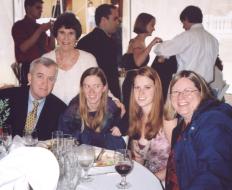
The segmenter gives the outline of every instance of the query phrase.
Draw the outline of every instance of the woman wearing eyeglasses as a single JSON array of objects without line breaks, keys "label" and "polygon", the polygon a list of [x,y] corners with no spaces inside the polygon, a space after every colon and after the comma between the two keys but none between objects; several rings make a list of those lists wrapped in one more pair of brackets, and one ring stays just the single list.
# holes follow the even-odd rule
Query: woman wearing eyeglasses
[{"label": "woman wearing eyeglasses", "polygon": [[116,105],[112,99],[108,97],[108,86],[105,74],[103,72],[100,68],[93,67],[86,70],[82,75],[80,81],[80,94],[73,99],[70,103],[68,107],[60,119],[59,125],[59,129],[63,131],[66,134],[71,134],[82,144],[87,144],[109,149],[114,149],[125,148],[125,143],[121,135],[120,129],[121,125],[120,110]]},{"label": "woman wearing eyeglasses", "polygon": [[214,189],[221,190],[232,189],[232,108],[230,105],[217,101],[212,95],[209,88],[203,78],[192,71],[181,71],[179,74],[175,75],[170,84],[169,91],[165,108],[165,119],[170,120],[177,116],[178,118],[178,123],[172,134],[172,148],[168,162],[166,180],[166,189],[169,190],[185,189],[192,190]]}]

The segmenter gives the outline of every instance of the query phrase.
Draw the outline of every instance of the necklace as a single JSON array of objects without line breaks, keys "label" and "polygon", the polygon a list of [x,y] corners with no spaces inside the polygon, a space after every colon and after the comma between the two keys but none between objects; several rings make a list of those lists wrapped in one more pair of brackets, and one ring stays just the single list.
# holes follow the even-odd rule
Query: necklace
[{"label": "necklace", "polygon": [[61,50],[57,50],[56,53],[56,61],[57,63],[59,68],[63,70],[70,70],[73,66],[74,65],[76,64],[79,57],[79,51],[74,49],[69,52],[67,52],[63,53]]}]

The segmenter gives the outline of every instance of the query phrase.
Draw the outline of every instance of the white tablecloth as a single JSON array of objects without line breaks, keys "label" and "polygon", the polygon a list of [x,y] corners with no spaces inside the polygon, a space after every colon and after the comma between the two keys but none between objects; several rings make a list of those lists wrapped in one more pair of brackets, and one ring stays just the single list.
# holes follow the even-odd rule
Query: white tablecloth
[{"label": "white tablecloth", "polygon": [[59,166],[57,161],[54,155],[48,150],[43,148],[37,147],[21,147],[16,149],[11,152],[7,156],[0,160],[0,190],[13,190],[11,189],[19,190],[23,190],[27,189],[29,183],[34,190],[55,190],[56,188],[59,176]]},{"label": "white tablecloth", "polygon": [[[117,173],[110,173],[115,171],[113,166],[109,166],[107,167],[100,167],[98,168],[96,167],[90,170],[90,175],[93,174],[94,181],[91,182],[85,183],[80,183],[77,188],[76,190],[118,190],[116,186],[116,184],[120,182],[121,178],[121,176]],[[138,163],[134,161],[134,167],[130,174],[127,176],[127,180],[131,185],[132,186],[128,189],[131,190],[162,190],[162,188],[158,179],[147,169]],[[99,175],[94,175],[95,174],[105,173],[103,172],[110,172],[108,173],[109,174]]]}]

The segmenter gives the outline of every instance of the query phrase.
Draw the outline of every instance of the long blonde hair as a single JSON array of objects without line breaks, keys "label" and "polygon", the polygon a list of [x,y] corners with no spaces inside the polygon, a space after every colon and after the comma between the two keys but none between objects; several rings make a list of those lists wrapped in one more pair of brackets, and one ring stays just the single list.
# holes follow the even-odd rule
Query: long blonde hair
[{"label": "long blonde hair", "polygon": [[[104,73],[100,68],[96,67],[93,67],[88,69],[82,74],[80,82],[80,86],[79,105],[79,109],[80,115],[85,125],[90,128],[95,130],[96,132],[100,132],[102,128],[102,126],[107,109],[107,108],[108,86],[105,74]],[[90,116],[86,98],[83,89],[83,83],[86,77],[88,77],[89,76],[97,76],[101,81],[104,87],[106,87],[106,89],[103,93],[101,97],[100,102],[97,109],[96,113],[94,117]]]},{"label": "long blonde hair", "polygon": [[[145,134],[145,138],[148,139],[154,138],[157,134],[163,125],[162,120],[163,106],[163,102],[162,87],[160,79],[156,71],[149,67],[144,67],[136,71],[134,80],[136,76],[143,76],[147,77],[153,81],[155,90],[155,94],[153,98],[153,100],[152,107],[145,125],[146,127]],[[135,99],[134,92],[134,84],[132,85],[131,94],[129,112],[129,129],[128,133],[130,137],[134,137],[136,135],[141,136],[142,124],[142,120],[144,116],[142,109],[137,103]]]}]

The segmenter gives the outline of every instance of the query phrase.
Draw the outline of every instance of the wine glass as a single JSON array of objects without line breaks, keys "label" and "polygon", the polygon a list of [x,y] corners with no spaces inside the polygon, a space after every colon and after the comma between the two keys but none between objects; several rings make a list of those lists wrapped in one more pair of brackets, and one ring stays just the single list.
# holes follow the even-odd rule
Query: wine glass
[{"label": "wine glass", "polygon": [[24,130],[24,144],[27,146],[35,146],[38,142],[38,137],[37,130],[35,129],[31,130],[32,131],[28,130],[30,131],[27,130]]},{"label": "wine glass", "polygon": [[12,132],[11,125],[7,124],[3,126],[2,129],[1,138],[5,147],[7,152],[8,152],[10,147],[12,143]]},{"label": "wine glass", "polygon": [[131,154],[130,150],[126,149],[117,149],[114,156],[115,165],[115,169],[121,176],[122,177],[121,182],[116,185],[118,189],[127,189],[132,186],[126,181],[126,177],[131,171],[133,167],[133,162],[131,158]]},{"label": "wine glass", "polygon": [[83,169],[84,173],[84,175],[81,179],[82,182],[89,182],[93,180],[93,178],[90,178],[90,176],[88,174],[89,169],[92,167],[94,160],[95,156],[94,149],[92,146],[86,145],[82,144],[84,145],[79,146],[78,149],[78,162],[79,166]]}]

